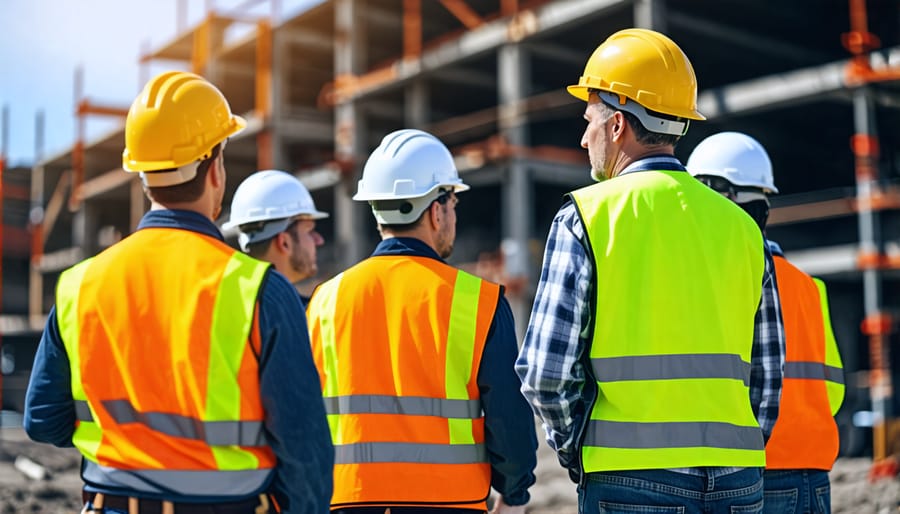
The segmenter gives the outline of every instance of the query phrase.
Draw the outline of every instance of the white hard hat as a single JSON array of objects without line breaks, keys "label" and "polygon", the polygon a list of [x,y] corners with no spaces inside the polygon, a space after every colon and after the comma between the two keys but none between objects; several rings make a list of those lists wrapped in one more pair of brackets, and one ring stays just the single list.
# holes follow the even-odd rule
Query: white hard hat
[{"label": "white hard hat", "polygon": [[308,190],[296,177],[283,171],[273,170],[264,170],[252,174],[239,185],[232,200],[229,220],[222,225],[224,229],[236,228],[240,231],[239,240],[242,249],[246,251],[249,244],[269,239],[286,229],[294,218],[320,219],[328,217],[327,213],[318,211]]},{"label": "white hard hat", "polygon": [[359,201],[370,201],[375,219],[382,224],[407,224],[416,221],[428,206],[443,193],[449,191],[461,192],[470,189],[460,178],[451,154],[445,145],[434,136],[421,130],[403,129],[388,134],[368,158],[363,171],[362,178],[358,183],[358,190],[353,199]]},{"label": "white hard hat", "polygon": [[774,184],[771,161],[766,151],[758,141],[748,135],[737,132],[721,132],[708,137],[699,143],[688,159],[686,167],[692,176],[719,176],[738,186],[762,188],[766,193],[779,193]]}]

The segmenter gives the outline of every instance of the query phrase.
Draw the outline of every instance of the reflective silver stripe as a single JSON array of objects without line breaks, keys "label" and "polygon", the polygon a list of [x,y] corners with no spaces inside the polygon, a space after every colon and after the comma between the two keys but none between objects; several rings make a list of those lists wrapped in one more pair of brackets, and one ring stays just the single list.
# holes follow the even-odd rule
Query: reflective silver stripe
[{"label": "reflective silver stripe", "polygon": [[205,431],[205,440],[209,445],[216,446],[228,446],[232,445],[247,446],[265,446],[266,443],[263,438],[262,421],[243,421],[239,422],[225,421],[208,421],[203,424]]},{"label": "reflective silver stripe", "polygon": [[205,441],[208,445],[219,446],[264,446],[262,426],[261,421],[211,421],[205,422],[195,418],[174,414],[155,412],[138,412],[128,400],[110,400],[103,402],[103,406],[113,419],[119,424],[140,423],[154,430],[170,436]]},{"label": "reflective silver stripe", "polygon": [[655,423],[621,422],[598,420],[590,420],[584,442],[585,446],[617,448],[650,449],[697,447],[708,447],[753,450],[764,450],[762,430],[757,426],[753,427],[738,426],[720,422],[667,422]]},{"label": "reflective silver stripe", "polygon": [[400,462],[409,463],[438,464],[470,464],[487,462],[486,451],[483,444],[463,445],[453,445],[414,443],[380,442],[376,443],[360,443],[344,445],[335,445],[335,464],[373,463],[396,463]]},{"label": "reflective silver stripe", "polygon": [[93,418],[89,406],[87,402],[83,400],[75,400],[75,407],[76,419],[80,421],[88,422],[92,422]]},{"label": "reflective silver stripe", "polygon": [[599,383],[620,381],[647,380],[688,379],[692,378],[711,379],[719,378],[740,380],[749,386],[750,364],[734,354],[679,354],[675,355],[657,355],[592,358],[592,366]]},{"label": "reflective silver stripe", "polygon": [[97,484],[102,484],[137,492],[149,493],[165,497],[175,494],[193,496],[230,497],[250,496],[263,490],[273,472],[273,469],[265,469],[230,471],[197,470],[183,471],[155,470],[122,470],[100,465],[85,458],[83,476],[86,481]]},{"label": "reflective silver stripe", "polygon": [[480,400],[447,399],[439,398],[417,397],[401,397],[385,395],[353,395],[349,396],[329,397],[324,398],[326,414],[362,414],[366,413],[432,416],[447,418],[455,418],[476,419],[482,417],[482,412]]},{"label": "reflective silver stripe", "polygon": [[784,371],[784,378],[811,379],[825,380],[840,384],[844,384],[843,370],[839,367],[829,366],[819,362],[800,361],[785,362]]}]

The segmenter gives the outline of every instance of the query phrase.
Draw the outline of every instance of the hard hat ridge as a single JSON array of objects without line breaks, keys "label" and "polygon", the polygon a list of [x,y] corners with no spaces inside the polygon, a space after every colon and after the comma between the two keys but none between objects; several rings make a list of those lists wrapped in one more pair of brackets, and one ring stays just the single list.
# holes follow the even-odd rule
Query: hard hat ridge
[{"label": "hard hat ridge", "polygon": [[233,114],[225,97],[215,86],[201,76],[192,73],[177,71],[159,73],[147,83],[130,107],[125,126],[125,137],[126,143],[122,158],[122,166],[125,171],[142,173],[142,178],[148,186],[169,186],[186,182],[196,176],[196,164],[210,157],[213,148],[246,127],[246,120]]},{"label": "hard hat ridge", "polygon": [[764,147],[755,139],[747,134],[729,131],[711,135],[699,143],[689,156],[686,167],[693,176],[710,176],[721,177],[736,186],[760,188],[767,193],[779,193],[774,184],[771,160]]},{"label": "hard hat ridge", "polygon": [[240,231],[239,240],[242,248],[246,251],[249,244],[266,240],[285,230],[294,219],[319,219],[328,218],[328,214],[317,209],[310,193],[300,180],[288,173],[280,170],[262,170],[251,175],[239,185],[232,200],[228,222],[223,224],[223,229],[228,230],[236,228]]},{"label": "hard hat ridge", "polygon": [[633,28],[618,31],[597,47],[586,64],[584,71],[577,84],[568,86],[567,91],[577,98],[587,101],[591,89],[612,93],[618,96],[620,105],[626,103],[626,99],[635,102],[650,111],[676,117],[697,120],[706,119],[697,110],[697,83],[693,68],[688,58],[673,40],[662,34],[651,30]]},{"label": "hard hat ridge", "polygon": [[386,135],[379,146],[371,153],[365,165],[354,200],[370,202],[375,217],[381,224],[407,224],[416,221],[430,204],[448,190],[459,192],[470,189],[460,178],[451,153],[441,141],[429,133],[414,129],[402,129]]}]

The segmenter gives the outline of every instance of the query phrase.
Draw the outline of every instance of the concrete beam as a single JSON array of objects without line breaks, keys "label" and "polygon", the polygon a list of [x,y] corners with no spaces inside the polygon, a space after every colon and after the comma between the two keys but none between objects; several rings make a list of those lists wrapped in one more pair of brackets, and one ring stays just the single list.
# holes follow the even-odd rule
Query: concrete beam
[{"label": "concrete beam", "polygon": [[[819,66],[763,77],[704,91],[698,97],[698,109],[711,121],[735,115],[743,115],[776,109],[788,105],[795,106],[838,93],[853,85],[846,79],[846,69],[849,59]],[[882,56],[872,56],[873,68],[878,69],[879,62],[882,68],[890,63],[900,63],[900,45],[883,51],[887,59]]]},{"label": "concrete beam", "polygon": [[430,78],[443,82],[486,89],[494,89],[497,85],[497,76],[488,73],[478,72],[458,67],[453,67],[433,71]]},{"label": "concrete beam", "polygon": [[858,273],[858,265],[859,247],[855,244],[851,244],[788,252],[784,255],[795,265],[806,273],[820,277],[826,277],[834,274],[851,272]]},{"label": "concrete beam", "polygon": [[132,173],[127,173],[121,168],[117,168],[103,173],[82,183],[77,191],[82,200],[88,200],[123,186],[136,179],[137,175]]},{"label": "concrete beam", "polygon": [[[397,60],[391,66],[390,80],[363,80],[350,91],[339,93],[337,101],[341,103],[359,99],[399,87],[412,78],[480,56],[510,42],[526,41],[534,36],[563,30],[572,25],[605,16],[610,11],[630,4],[632,0],[561,0],[534,9],[521,12],[515,19],[501,18],[464,33],[459,37],[423,53],[419,60]],[[528,20],[528,24],[521,21]]]},{"label": "concrete beam", "polygon": [[527,44],[524,45],[531,54],[539,57],[567,63],[583,67],[589,55],[585,55],[583,51],[576,51],[564,46],[541,41]]},{"label": "concrete beam", "polygon": [[736,45],[775,56],[791,58],[799,62],[819,62],[827,58],[827,54],[796,45],[780,41],[774,34],[769,33],[764,37],[739,27],[727,25],[708,20],[691,15],[670,11],[667,18],[668,23],[681,29],[701,36],[720,41],[724,40]]},{"label": "concrete beam", "polygon": [[290,46],[297,46],[330,52],[334,50],[334,37],[328,35],[306,31],[286,30],[280,30],[276,29],[278,39]]},{"label": "concrete beam", "polygon": [[280,118],[275,121],[281,138],[285,141],[299,141],[317,143],[330,143],[334,141],[334,124],[329,120],[325,120],[301,118]]}]

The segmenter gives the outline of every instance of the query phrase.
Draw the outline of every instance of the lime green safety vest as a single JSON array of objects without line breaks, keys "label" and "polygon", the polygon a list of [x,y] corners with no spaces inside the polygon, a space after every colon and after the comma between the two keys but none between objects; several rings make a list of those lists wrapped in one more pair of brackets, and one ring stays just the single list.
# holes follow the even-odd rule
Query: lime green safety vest
[{"label": "lime green safety vest", "polygon": [[763,434],[753,413],[749,396],[750,365],[755,315],[760,302],[764,268],[763,238],[756,224],[736,205],[681,171],[638,171],[572,192],[595,265],[593,333],[589,355],[599,390],[583,438],[581,453],[585,472],[713,466],[761,467],[765,465]]}]

